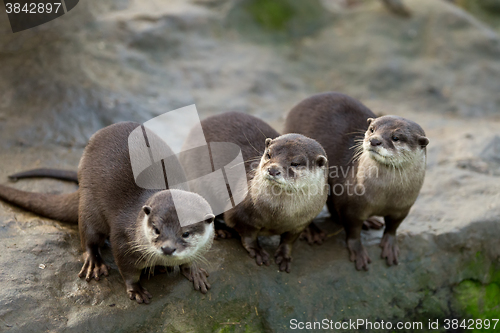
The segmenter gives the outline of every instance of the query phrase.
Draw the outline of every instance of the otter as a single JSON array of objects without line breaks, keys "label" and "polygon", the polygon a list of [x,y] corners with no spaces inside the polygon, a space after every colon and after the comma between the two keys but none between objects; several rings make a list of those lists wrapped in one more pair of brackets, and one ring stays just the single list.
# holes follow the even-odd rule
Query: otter
[{"label": "otter", "polygon": [[[280,271],[290,272],[292,258],[291,254],[293,244],[305,228],[322,209],[326,201],[327,195],[326,187],[328,162],[325,151],[318,142],[300,134],[281,135],[265,122],[253,116],[238,112],[229,112],[206,118],[200,123],[207,142],[228,142],[238,145],[241,149],[246,172],[248,193],[240,203],[223,214],[223,218],[227,226],[234,229],[240,236],[242,245],[258,265],[269,265],[269,254],[259,245],[258,235],[281,235],[281,240],[274,256]],[[180,157],[188,178],[195,172],[200,160],[192,154]],[[185,146],[190,146],[190,141],[195,141],[191,133],[186,140]]]},{"label": "otter", "polygon": [[[196,290],[206,293],[210,286],[207,280],[208,274],[204,269],[197,267],[196,263],[211,246],[214,235],[213,221],[215,217],[208,202],[199,195],[177,189],[155,190],[139,188],[135,183],[129,155],[128,139],[133,130],[142,125],[131,122],[124,122],[112,125],[100,130],[93,135],[85,149],[78,168],[79,189],[73,193],[60,195],[24,192],[0,184],[0,198],[42,216],[69,223],[78,223],[82,246],[84,250],[84,264],[78,275],[88,281],[94,279],[98,281],[102,275],[107,276],[109,268],[102,259],[100,250],[109,236],[113,256],[126,285],[128,296],[139,303],[149,303],[152,296],[140,283],[141,270],[157,265],[172,266],[179,265],[182,274],[192,282]],[[196,223],[180,226],[178,215],[180,213],[195,214]]]},{"label": "otter", "polygon": [[347,246],[350,252],[350,260],[354,261],[358,270],[368,270],[368,265],[371,261],[361,241],[360,234],[363,222],[373,215],[384,217],[386,227],[380,245],[382,249],[381,257],[386,259],[388,265],[398,264],[399,249],[397,244],[396,233],[398,227],[408,214],[418,195],[423,184],[426,165],[426,147],[429,142],[423,129],[416,122],[397,116],[384,116],[376,118],[375,114],[360,102],[344,94],[332,92],[315,95],[302,101],[291,110],[286,119],[285,132],[300,133],[313,138],[323,145],[330,163],[329,176],[330,195],[326,203],[333,219],[340,220],[346,230]]}]

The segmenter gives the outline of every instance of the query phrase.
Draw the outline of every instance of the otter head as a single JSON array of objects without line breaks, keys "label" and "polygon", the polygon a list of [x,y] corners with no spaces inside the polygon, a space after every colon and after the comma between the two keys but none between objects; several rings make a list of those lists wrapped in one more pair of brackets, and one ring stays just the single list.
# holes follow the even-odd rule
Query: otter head
[{"label": "otter head", "polygon": [[325,181],[326,174],[325,171],[328,167],[328,163],[324,149],[318,142],[314,140],[299,134],[286,134],[274,139],[266,138],[265,145],[265,151],[257,169],[263,182],[285,188],[298,189],[306,186],[317,185],[321,186]]},{"label": "otter head", "polygon": [[150,198],[142,208],[142,227],[143,232],[140,250],[147,252],[142,258],[148,261],[145,266],[149,267],[160,264],[170,266],[191,262],[200,257],[211,247],[214,236],[214,229],[213,222],[215,217],[207,201],[199,195],[194,193],[177,190],[165,190],[157,193]]},{"label": "otter head", "polygon": [[408,163],[414,163],[418,161],[425,163],[426,153],[426,147],[429,142],[422,128],[416,123],[410,120],[396,116],[383,116],[375,119],[371,118],[367,119],[369,126],[366,132],[363,143],[363,151],[367,154],[374,160],[385,165],[395,167],[403,166]]}]

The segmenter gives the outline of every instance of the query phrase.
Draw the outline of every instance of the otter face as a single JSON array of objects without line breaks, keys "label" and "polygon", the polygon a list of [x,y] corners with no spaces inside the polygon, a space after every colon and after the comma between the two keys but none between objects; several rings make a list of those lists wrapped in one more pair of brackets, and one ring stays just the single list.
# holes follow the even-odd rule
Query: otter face
[{"label": "otter face", "polygon": [[[210,249],[214,236],[214,229],[213,222],[215,218],[209,205],[202,197],[194,193],[177,190],[167,190],[154,194],[146,203],[139,217],[142,221],[142,230],[130,249],[140,253],[137,264],[143,268],[157,265],[174,266],[192,262],[202,258],[204,253]],[[182,226],[178,217],[179,210],[186,214],[193,211],[193,216],[199,216],[192,223]],[[173,198],[175,194],[178,204],[183,207],[175,207]]]},{"label": "otter face", "polygon": [[301,188],[305,186],[309,186],[313,183],[324,182],[325,172],[328,163],[326,158],[326,154],[319,143],[302,135],[296,134],[287,134],[274,139],[266,138],[266,148],[264,154],[261,159],[258,169],[261,176],[266,182],[280,187],[291,188]]},{"label": "otter face", "polygon": [[144,220],[144,226],[146,235],[149,239],[150,243],[155,250],[157,256],[161,258],[166,262],[184,261],[190,259],[194,259],[200,250],[210,248],[214,233],[213,228],[213,223],[215,216],[211,213],[206,215],[206,220],[183,227],[181,227],[176,215],[175,210],[171,209],[162,211],[160,207],[157,212],[153,207],[148,206],[144,206],[143,209],[145,215]]},{"label": "otter face", "polygon": [[426,152],[426,147],[430,141],[425,136],[423,129],[416,123],[407,119],[395,116],[384,116],[376,119],[370,118],[368,120],[369,127],[365,134],[363,145],[363,149],[371,158],[380,163],[390,166],[396,167],[404,165],[408,163],[414,163],[417,159],[422,160],[425,164]]}]

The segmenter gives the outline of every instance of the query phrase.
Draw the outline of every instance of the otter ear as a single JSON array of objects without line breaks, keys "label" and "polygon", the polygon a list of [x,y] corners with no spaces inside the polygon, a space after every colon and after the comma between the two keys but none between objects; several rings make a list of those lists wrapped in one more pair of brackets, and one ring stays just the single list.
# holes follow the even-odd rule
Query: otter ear
[{"label": "otter ear", "polygon": [[268,147],[272,141],[272,139],[271,138],[267,138],[265,142],[265,143],[266,148],[268,148]]},{"label": "otter ear", "polygon": [[374,118],[368,118],[367,121],[368,125],[370,125],[374,120]]},{"label": "otter ear", "polygon": [[143,210],[146,215],[149,215],[151,213],[152,209],[150,206],[145,205],[145,206],[142,207]]},{"label": "otter ear", "polygon": [[319,155],[316,160],[316,164],[321,168],[322,168],[326,166],[328,162],[326,157],[322,155]]},{"label": "otter ear", "polygon": [[215,215],[211,214],[207,214],[205,217],[205,220],[204,221],[209,224],[213,222],[215,218]]},{"label": "otter ear", "polygon": [[422,147],[426,147],[429,143],[429,141],[427,137],[423,136],[419,136],[417,140],[419,145]]}]

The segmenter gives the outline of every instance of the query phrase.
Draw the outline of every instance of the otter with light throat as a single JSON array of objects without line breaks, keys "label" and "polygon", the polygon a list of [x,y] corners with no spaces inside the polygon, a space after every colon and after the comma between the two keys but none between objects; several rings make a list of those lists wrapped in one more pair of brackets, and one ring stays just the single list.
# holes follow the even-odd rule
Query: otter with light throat
[{"label": "otter with light throat", "polygon": [[[125,122],[112,125],[100,130],[93,135],[85,149],[78,168],[79,190],[69,194],[49,194],[25,192],[0,184],[0,198],[6,201],[43,216],[64,222],[78,224],[82,246],[84,250],[84,264],[78,276],[89,281],[93,279],[99,280],[102,275],[108,276],[108,268],[101,256],[101,250],[107,238],[109,238],[114,259],[124,280],[128,296],[139,303],[149,303],[152,296],[139,282],[142,270],[156,265],[173,266],[180,266],[181,273],[193,283],[195,289],[205,293],[211,287],[207,280],[208,273],[196,264],[211,247],[214,235],[213,221],[215,217],[208,202],[197,194],[180,190],[147,190],[136,185],[129,156],[128,137],[141,124]],[[181,210],[184,214],[193,213],[198,222],[181,226],[178,215]],[[37,170],[29,174],[52,176],[57,175],[74,181],[74,175],[70,173],[62,174],[57,171],[49,172]]]},{"label": "otter with light throat", "polygon": [[[384,116],[376,118],[375,114],[360,102],[346,95],[338,93],[324,93],[307,98],[292,109],[286,119],[285,132],[300,133],[313,138],[324,146],[331,167],[342,172],[329,172],[330,194],[328,198],[327,205],[333,219],[341,222],[346,230],[347,246],[350,252],[350,260],[355,261],[357,270],[367,269],[371,260],[362,244],[360,234],[364,221],[373,216],[383,216],[385,221],[385,230],[380,245],[382,249],[382,258],[385,258],[388,265],[398,264],[399,250],[396,237],[397,228],[406,217],[417,198],[424,181],[426,165],[426,147],[429,142],[422,128],[416,122],[397,116]],[[317,230],[317,226],[311,225],[312,230]]]},{"label": "otter with light throat", "polygon": [[[238,112],[228,112],[207,118],[200,122],[207,142],[229,142],[238,145],[241,149],[245,166],[248,188],[248,193],[241,203],[224,213],[224,222],[240,235],[243,246],[258,265],[269,265],[269,254],[259,245],[258,236],[281,235],[281,241],[274,255],[280,271],[290,272],[291,266],[293,244],[303,231],[323,208],[327,197],[326,187],[328,162],[324,150],[318,142],[300,134],[291,134],[281,135],[263,121],[253,116]],[[199,161],[191,154],[180,158],[188,176],[191,172],[190,168],[195,169]],[[190,134],[187,140],[187,144],[193,139]]]}]

